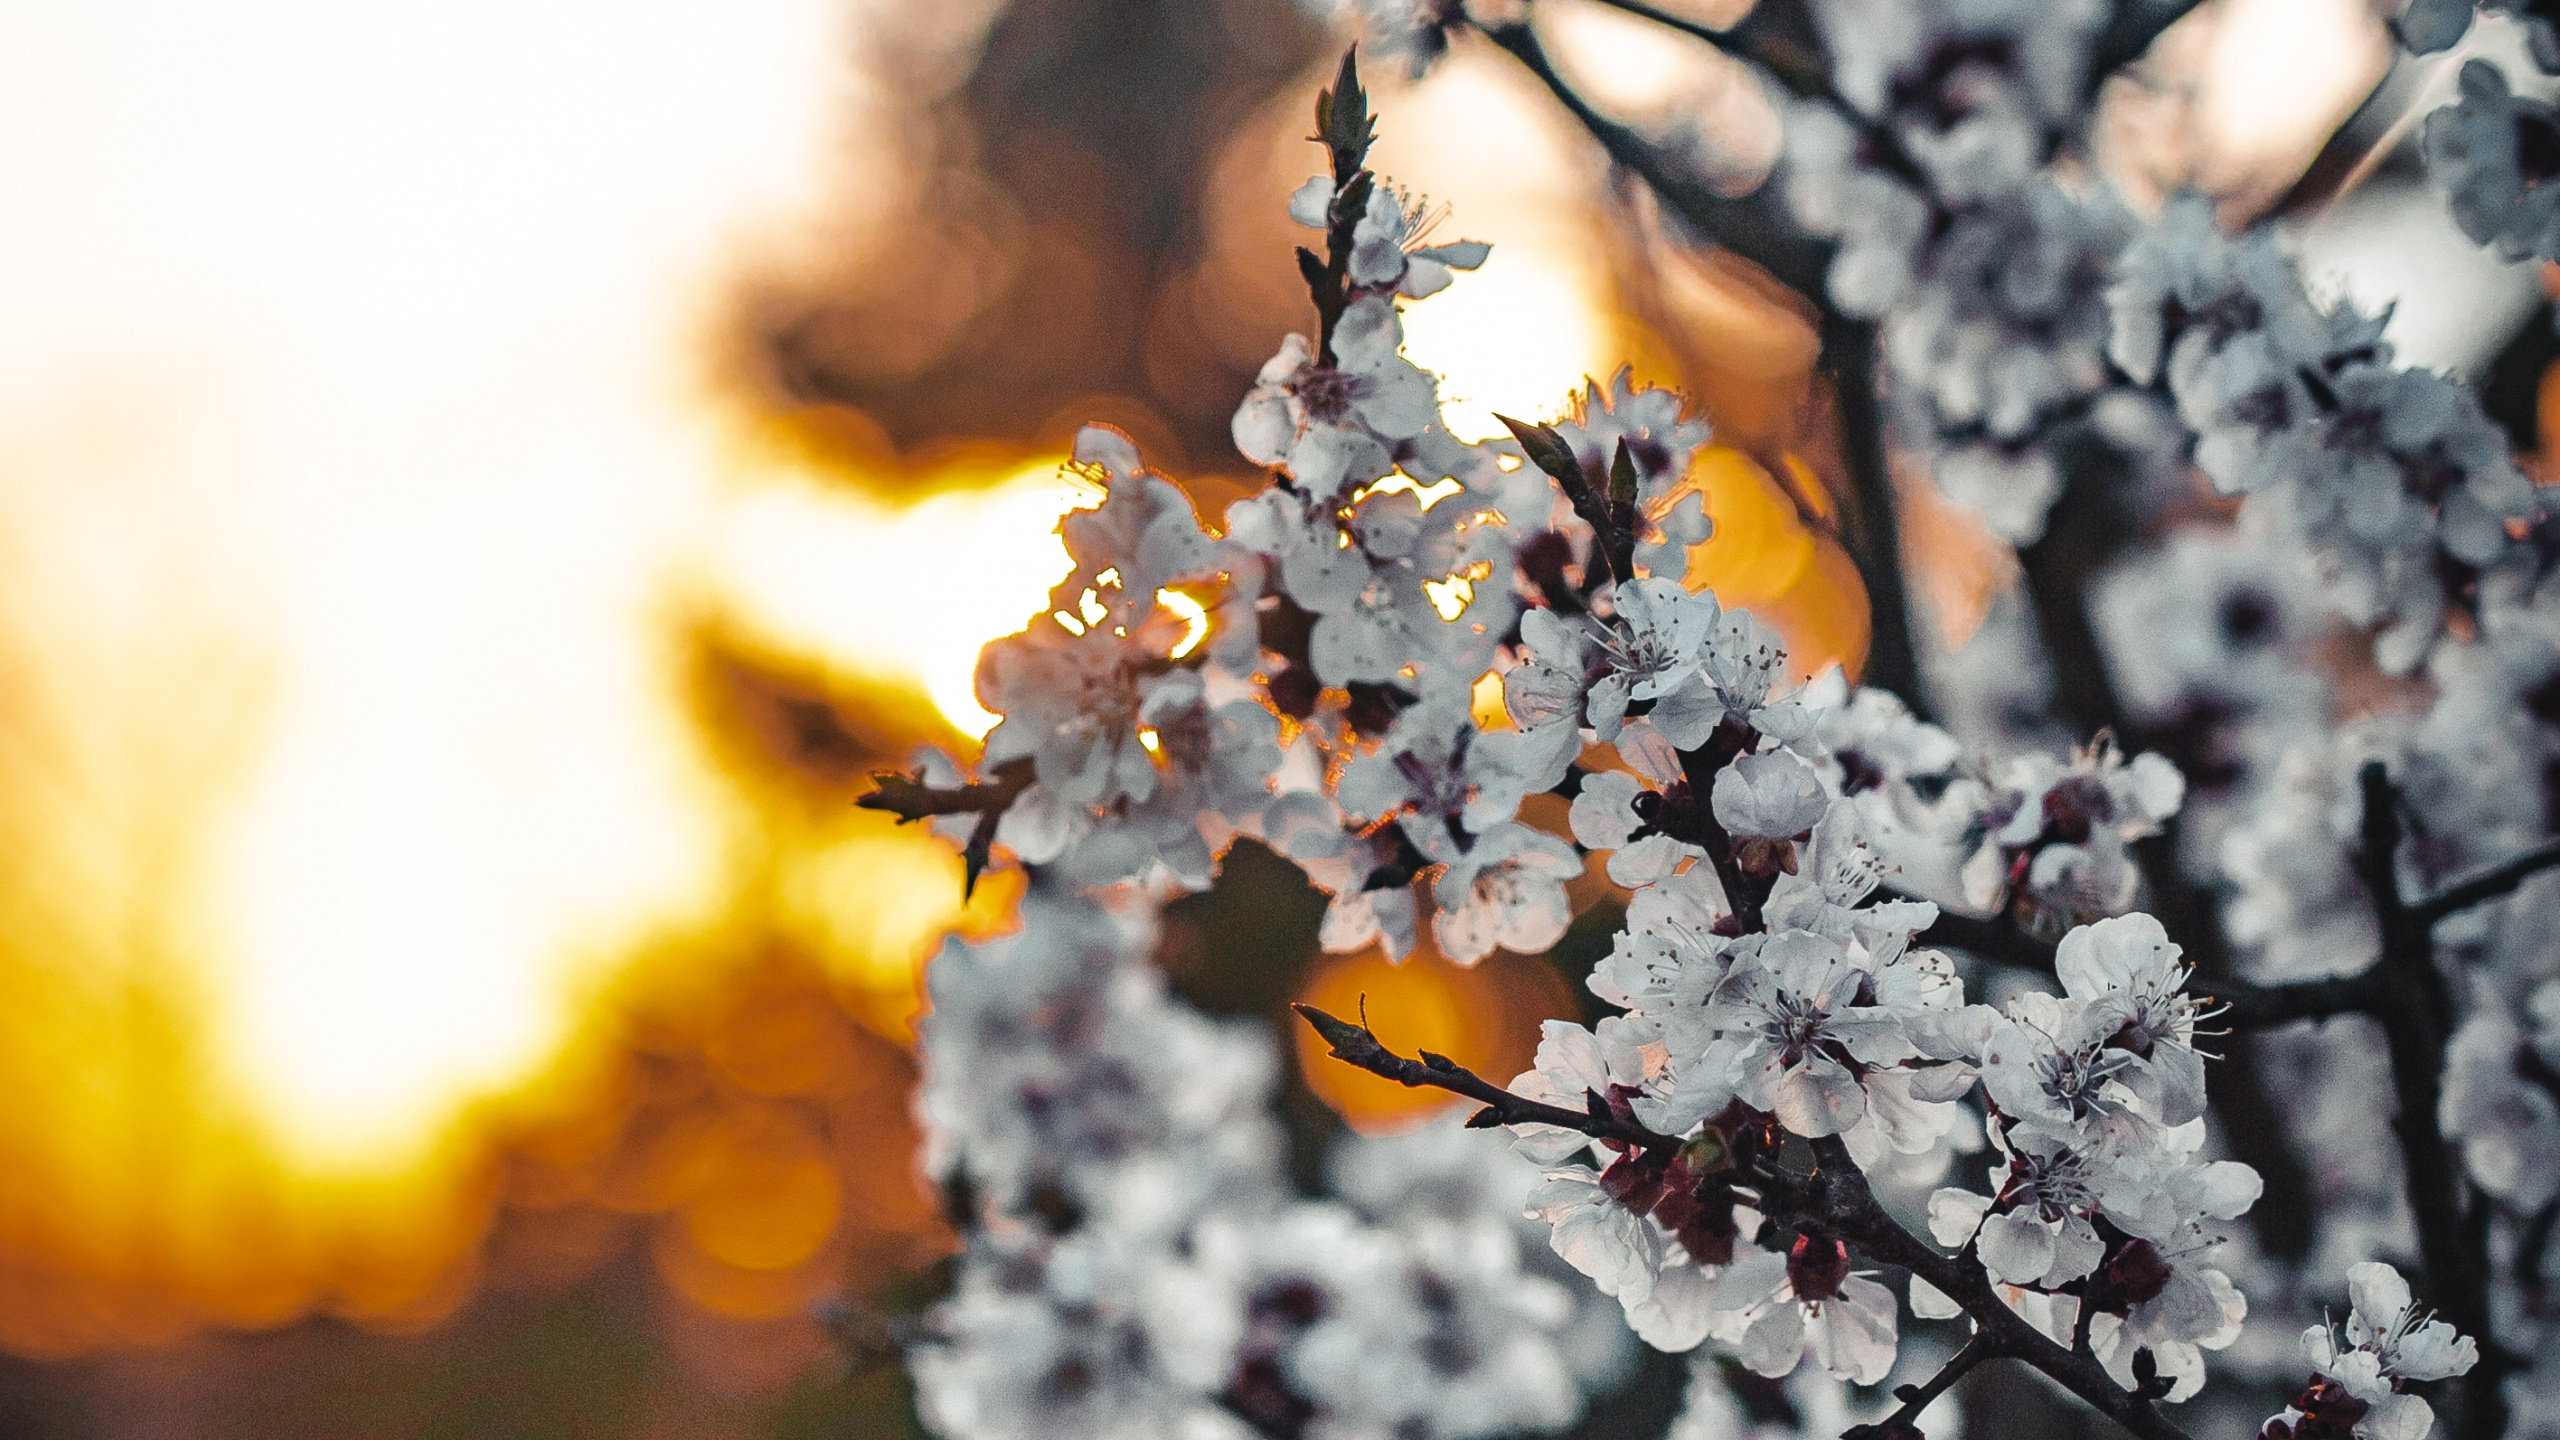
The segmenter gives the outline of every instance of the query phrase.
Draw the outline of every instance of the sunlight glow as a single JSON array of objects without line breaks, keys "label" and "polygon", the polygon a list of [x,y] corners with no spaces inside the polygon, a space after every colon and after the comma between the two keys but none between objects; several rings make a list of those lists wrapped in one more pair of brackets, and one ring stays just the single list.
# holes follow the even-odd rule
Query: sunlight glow
[{"label": "sunlight glow", "polygon": [[[987,639],[1017,632],[1046,606],[1048,593],[1073,567],[1055,524],[1068,510],[1097,502],[1100,495],[1051,457],[1022,464],[990,487],[944,493],[898,510],[807,478],[777,477],[741,498],[727,513],[714,551],[712,583],[746,627],[762,639],[860,672],[919,685],[953,726],[974,736],[991,728],[997,718],[977,705],[974,684],[977,649]],[[959,579],[961,546],[965,546],[967,579]]]},{"label": "sunlight glow", "polygon": [[[853,78],[831,42],[844,13],[824,0],[765,6],[264,3],[252,10],[163,3],[11,8],[0,20],[0,336],[0,516],[22,545],[102,563],[15,572],[12,605],[67,637],[64,667],[149,655],[142,709],[76,717],[141,749],[181,742],[215,718],[193,696],[245,694],[229,743],[194,759],[207,808],[137,862],[160,867],[134,921],[167,938],[177,975],[207,996],[215,1067],[290,1152],[327,1167],[394,1164],[432,1142],[457,1098],[519,1078],[555,1043],[583,967],[704,902],[720,856],[712,784],[676,706],[661,596],[719,494],[720,462],[691,353],[740,247],[818,216]],[[0,937],[22,964],[92,965],[81,953],[26,954],[22,927]],[[216,643],[168,650],[155,629],[211,626]],[[86,784],[130,786],[114,754]]]},{"label": "sunlight glow", "polygon": [[1444,414],[1452,434],[1472,440],[1505,433],[1494,415],[1547,416],[1587,377],[1613,371],[1617,344],[1605,251],[1594,242],[1585,206],[1599,201],[1600,167],[1587,139],[1537,93],[1536,82],[1497,56],[1462,48],[1394,103],[1400,123],[1383,134],[1371,161],[1389,180],[1410,182],[1452,208],[1434,239],[1481,238],[1494,246],[1485,266],[1423,302],[1404,307],[1408,356],[1441,377]]}]

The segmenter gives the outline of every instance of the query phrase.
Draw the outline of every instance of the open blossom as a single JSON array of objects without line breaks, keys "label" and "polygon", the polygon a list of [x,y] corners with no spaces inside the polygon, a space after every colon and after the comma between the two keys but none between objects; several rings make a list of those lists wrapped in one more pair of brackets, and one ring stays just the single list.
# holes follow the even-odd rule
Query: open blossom
[{"label": "open blossom", "polygon": [[2193,1042],[2199,1007],[2182,991],[2189,972],[2179,961],[2180,951],[2153,916],[2139,913],[2105,919],[2069,932],[2057,948],[2056,971],[2068,997],[2090,1006],[2090,1031],[2114,1027],[2104,1044],[2130,1057],[2113,1075],[2145,1103],[2163,1125],[2182,1125],[2202,1115],[2205,1101],[2204,1062]]},{"label": "open blossom", "polygon": [[1356,758],[1345,770],[1335,790],[1345,812],[1361,822],[1394,816],[1420,851],[1440,860],[1456,857],[1460,835],[1480,833],[1513,818],[1525,791],[1524,778],[1512,763],[1515,753],[1478,730],[1471,716],[1458,705],[1426,701],[1399,714],[1377,751]]},{"label": "open blossom", "polygon": [[1439,908],[1433,930],[1444,954],[1460,964],[1474,964],[1498,946],[1523,954],[1541,953],[1562,937],[1573,916],[1563,883],[1581,873],[1581,862],[1568,843],[1516,822],[1505,822],[1479,835],[1472,845],[1452,859],[1432,887]]},{"label": "open blossom", "polygon": [[1848,1248],[1836,1239],[1799,1236],[1788,1254],[1746,1248],[1718,1281],[1713,1300],[1720,1337],[1729,1340],[1742,1362],[1756,1373],[1775,1377],[1791,1373],[1808,1351],[1830,1373],[1859,1384],[1877,1384],[1890,1372],[1898,1347],[1898,1305],[1890,1289],[1852,1272]]},{"label": "open blossom", "polygon": [[1257,463],[1286,467],[1304,491],[1321,502],[1379,478],[1393,468],[1392,446],[1421,434],[1437,417],[1436,382],[1401,354],[1402,327],[1389,300],[1372,297],[1353,304],[1333,336],[1333,363],[1322,363],[1303,336],[1292,334],[1261,371],[1256,386],[1235,415],[1232,427],[1238,450]]},{"label": "open blossom", "polygon": [[2103,735],[2100,741],[2077,752],[2066,766],[2042,755],[2021,755],[2009,763],[1983,816],[1988,832],[1962,872],[1967,900],[1977,906],[2014,905],[2027,929],[2051,935],[2128,908],[2141,879],[2128,847],[2134,841],[2155,833],[2183,802],[2185,782],[2174,766],[2155,753],[2126,760]]},{"label": "open blossom", "polygon": [[1568,815],[1576,842],[1590,849],[1611,851],[1606,868],[1612,882],[1632,888],[1647,885],[1671,875],[1681,864],[1703,859],[1706,853],[1701,845],[1656,825],[1666,805],[1679,805],[1679,799],[1665,800],[1663,792],[1648,788],[1634,775],[1621,771],[1605,771],[1585,778]]},{"label": "open blossom", "polygon": [[2203,1351],[2227,1348],[2238,1339],[2248,1310],[2245,1299],[2222,1270],[2201,1263],[2201,1257],[2220,1237],[2197,1236],[2176,1247],[2164,1247],[2140,1238],[2115,1245],[2091,1278],[2084,1303],[2093,1309],[2089,1344],[2112,1378],[2129,1389],[2139,1382],[2134,1357],[2147,1351],[2159,1375],[2173,1382],[2165,1398],[2175,1401],[2191,1398],[2206,1378]]},{"label": "open blossom", "polygon": [[1712,1270],[1699,1262],[1657,1216],[1629,1207],[1601,1173],[1581,1164],[1552,1169],[1529,1197],[1529,1213],[1551,1224],[1554,1252],[1590,1278],[1602,1293],[1617,1298],[1634,1332],[1654,1348],[1674,1353],[1692,1349],[1706,1339],[1712,1318],[1708,1306],[1714,1283]]},{"label": "open blossom", "polygon": [[2349,1268],[2350,1313],[2342,1337],[2334,1326],[2322,1323],[2303,1332],[2302,1356],[2316,1373],[2312,1382],[2283,1414],[2269,1421],[2262,1431],[2263,1440],[2311,1440],[2350,1433],[2358,1440],[2424,1440],[2434,1421],[2426,1400],[2404,1391],[2405,1382],[2442,1380],[2467,1373],[2479,1360],[2477,1344],[2445,1321],[2424,1317],[2414,1304],[2406,1281],[2389,1265],[2367,1261]]},{"label": "open blossom", "polygon": [[1806,932],[1792,931],[1771,936],[1756,954],[1737,961],[1708,1006],[1707,1020],[1722,1033],[1708,1049],[1701,1068],[1720,1077],[1747,1105],[1774,1113],[1789,1130],[1809,1137],[1836,1134],[1856,1123],[1867,1107],[1859,1077],[1867,1067],[1890,1065],[1915,1053],[1889,1010],[1855,1002],[1868,973],[1852,965],[1837,943]]},{"label": "open blossom", "polygon": [[[2480,1187],[2527,1211],[2538,1209],[2560,1195],[2560,1096],[2527,1076],[2535,1068],[2560,1069],[2533,1052],[2532,1041],[2512,1015],[2486,1007],[2462,1026],[2448,1046],[2439,1120],[2447,1136],[2458,1139],[2466,1169]],[[2546,1009],[2560,1009],[2560,981],[2548,981],[2536,993]],[[2545,1042],[2545,1049],[2560,1055],[2560,1043]]]},{"label": "open blossom", "polygon": [[2087,1276],[2105,1256],[2106,1245],[2093,1224],[2101,1212],[2097,1183],[2107,1160],[2102,1149],[2031,1129],[2009,1133],[1995,1126],[1992,1133],[2003,1159],[1990,1174],[1995,1193],[1988,1196],[1949,1187],[1934,1192],[1929,1203],[1929,1227],[1939,1244],[1953,1248],[1973,1243],[1990,1278],[2003,1284],[2051,1289]]},{"label": "open blossom", "polygon": [[[1436,218],[1427,202],[1417,201],[1386,184],[1372,184],[1355,225],[1347,278],[1357,288],[1393,287],[1402,297],[1418,299],[1437,293],[1451,284],[1451,271],[1479,269],[1491,250],[1485,242],[1464,240],[1438,246],[1423,245]],[[1317,174],[1294,191],[1289,202],[1290,218],[1309,228],[1323,230],[1332,224],[1337,192],[1332,176]]]}]

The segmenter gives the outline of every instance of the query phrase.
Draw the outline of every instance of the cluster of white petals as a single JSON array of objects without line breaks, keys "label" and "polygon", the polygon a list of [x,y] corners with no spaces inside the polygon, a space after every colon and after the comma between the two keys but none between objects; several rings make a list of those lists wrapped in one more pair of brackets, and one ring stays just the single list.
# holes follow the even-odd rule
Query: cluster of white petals
[{"label": "cluster of white petals", "polygon": [[1269,1105],[1274,1055],[1259,1026],[1206,1019],[1171,997],[1144,955],[1151,925],[1145,906],[1112,910],[1034,895],[1014,937],[948,946],[929,971],[934,1009],[921,1025],[928,1168],[970,1223],[954,1293],[929,1312],[909,1358],[923,1417],[950,1440],[1044,1436],[1243,1440],[1279,1414],[1310,1419],[1308,1434],[1351,1440],[1467,1440],[1564,1426],[1580,1413],[1585,1380],[1614,1373],[1609,1339],[1522,1233],[1524,1197],[1535,1172],[1480,1143],[1454,1153],[1444,1130],[1395,1141],[1354,1142],[1338,1162],[1346,1204],[1292,1198]]},{"label": "cluster of white petals", "polygon": [[[1023,632],[986,647],[978,696],[1001,719],[975,768],[921,758],[936,828],[1030,874],[1021,934],[944,951],[922,1037],[930,1170],[964,1206],[968,1251],[911,1358],[925,1418],[947,1440],[1041,1435],[1453,1440],[1560,1429],[1627,1370],[1627,1339],[1699,1355],[1681,1436],[1918,1430],[1854,1391],[1948,1358],[1959,1304],[1802,1199],[1835,1166],[1964,1274],[1975,1327],[2013,1315],[2147,1401],[2195,1398],[2214,1373],[2280,1395],[2300,1373],[2270,1348],[2347,1277],[2349,1318],[2303,1334],[2311,1376],[2266,1440],[2424,1440],[2430,1387],[2493,1359],[2521,1434],[2559,1432],[2560,1257],[2560,878],[2414,922],[2375,920],[2560,835],[2560,543],[2505,434],[2461,379],[2396,364],[2380,317],[2315,299],[2267,225],[2228,233],[2200,195],[2137,216],[2092,159],[2092,60],[2127,16],[2107,0],[1806,0],[1826,74],[1787,105],[1782,200],[1827,256],[1828,318],[1874,340],[1889,434],[2011,546],[2034,547],[2069,489],[2141,516],[2087,581],[2085,657],[2045,632],[2063,608],[2004,596],[1967,647],[1931,658],[1932,709],[1791,664],[1780,631],[1690,580],[1712,518],[1694,466],[1711,433],[1678,395],[1617,372],[1499,440],[1453,434],[1402,318],[1488,260],[1484,243],[1435,240],[1436,211],[1359,167],[1367,142],[1319,115],[1334,166],[1293,193],[1319,325],[1283,340],[1232,417],[1233,441],[1270,483],[1208,520],[1116,430],[1079,435],[1073,466],[1103,497],[1063,523],[1074,570]],[[1471,1122],[1337,1148],[1328,1200],[1293,1193],[1271,1114],[1268,1035],[1188,1011],[1144,959],[1158,904],[1212,886],[1231,846],[1248,839],[1290,863],[1325,897],[1321,946],[1475,962],[1558,947],[1605,878],[1626,908],[1588,980],[1592,1022],[1546,1021],[1533,1066]],[[2560,119],[2477,60],[2423,142],[2460,226],[2507,256],[2560,256]],[[2419,1062],[2371,1037],[2398,1021],[2367,994],[2323,1027],[2267,1025],[2254,1077],[2285,1076],[2245,1135],[2208,1079],[2225,998],[2399,966],[2442,1012]],[[2390,1148],[2432,1123],[2490,1256],[2476,1340],[2425,1313],[2381,1255],[2430,1253]],[[1526,22],[1454,0],[1356,0],[1418,72],[1470,25],[1518,45]],[[2297,1250],[2270,1254],[2236,1225],[2284,1175],[2270,1153],[2309,1166]],[[2469,29],[2470,0],[2413,0],[2395,23],[2407,49],[2442,51]],[[2092,736],[2049,724],[2077,664],[2105,668]],[[2173,507],[2148,492],[2193,467],[2200,484]]]}]

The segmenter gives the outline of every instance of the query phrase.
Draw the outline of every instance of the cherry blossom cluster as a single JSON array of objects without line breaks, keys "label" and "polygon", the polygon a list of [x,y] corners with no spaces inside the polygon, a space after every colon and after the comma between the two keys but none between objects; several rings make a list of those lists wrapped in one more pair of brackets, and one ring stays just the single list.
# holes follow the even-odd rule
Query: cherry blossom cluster
[{"label": "cherry blossom cluster", "polygon": [[2071,173],[2083,147],[2091,48],[2110,12],[2100,3],[1827,0],[1807,7],[1831,58],[1831,86],[1787,105],[1782,191],[1798,225],[1833,244],[1827,275],[1829,301],[1846,315],[1876,323],[1895,412],[1895,432],[1950,497],[1979,509],[1997,533],[2020,544],[2036,539],[2064,481],[2053,443],[2065,433],[2086,433],[2131,446],[2158,429],[2151,407],[2108,368],[2104,289],[2110,265],[2137,228],[2133,215],[2105,188]]},{"label": "cherry blossom cluster", "polygon": [[2164,380],[2195,440],[2195,462],[2226,492],[2248,496],[2318,558],[2331,600],[2352,624],[2385,627],[2375,651],[2384,667],[2405,672],[2425,654],[2444,624],[2451,591],[2514,556],[2527,561],[2509,530],[2532,517],[2537,503],[2500,433],[2465,386],[2438,373],[2392,366],[2381,317],[2365,316],[2346,303],[2324,311],[2311,302],[2297,270],[2264,230],[2226,237],[2204,199],[2188,196],[2173,200],[2122,258],[2106,298],[2115,319],[2110,355],[2137,381]]},{"label": "cherry blossom cluster", "polygon": [[929,1312],[909,1356],[923,1418],[952,1440],[1016,1437],[1233,1437],[1285,1433],[1367,1440],[1466,1440],[1564,1426],[1581,1411],[1583,1380],[1613,1373],[1612,1337],[1521,1235],[1523,1197],[1535,1175],[1479,1143],[1453,1151],[1446,1131],[1349,1145],[1338,1161],[1345,1203],[1297,1201],[1286,1186],[1269,1100],[1275,1071],[1268,1033],[1254,1025],[1209,1020],[1173,999],[1144,957],[1152,920],[1143,904],[1112,909],[1041,894],[1026,902],[1021,933],[979,945],[952,943],[933,964],[918,1107],[929,1137],[927,1162],[967,1240],[953,1294]]},{"label": "cherry blossom cluster", "polygon": [[[2425,161],[2455,220],[2470,237],[2510,258],[2560,257],[2560,160],[2560,116],[2546,100],[2516,93],[2502,69],[2482,58],[2466,61],[2458,72],[2455,101],[2426,116],[2423,140]],[[2392,25],[2401,45],[2416,55],[2444,53],[2466,38],[2480,12],[2494,12],[2522,30],[2525,51],[2540,76],[2560,75],[2560,28],[2542,6],[2483,0],[2410,0]]]},{"label": "cherry blossom cluster", "polygon": [[[1823,310],[1881,356],[1893,435],[2012,542],[2038,537],[2084,440],[2194,469],[2240,503],[2236,519],[2123,540],[2084,600],[2088,650],[2067,649],[2075,597],[2011,616],[1932,672],[1943,728],[1888,692],[1794,669],[1775,629],[1686,582],[1711,522],[1691,464],[1712,433],[1676,396],[1621,373],[1495,438],[1454,434],[1401,318],[1490,257],[1365,164],[1373,124],[1350,62],[1316,109],[1328,166],[1289,199],[1316,326],[1283,341],[1233,416],[1234,443],[1271,483],[1208,520],[1116,430],[1083,431],[1071,464],[1101,496],[1062,525],[1074,569],[1024,631],[986,647],[978,695],[1001,719],[973,768],[930,754],[867,800],[1031,877],[1021,934],[937,959],[921,1106],[970,1249],[912,1362],[929,1422],[954,1440],[1022,1434],[1468,1436],[1562,1427],[1622,1361],[1609,1335],[1725,1357],[1796,1421],[1914,1440],[1958,1378],[1988,1359],[2027,1363],[2136,1435],[2177,1436],[2162,1406],[2247,1381],[2293,1396],[2265,1436],[2419,1440],[2455,1380],[2466,1437],[2560,1423],[2552,1222],[2560,1192],[2560,888],[2530,878],[2560,859],[2560,534],[2469,388],[2393,362],[2381,318],[2319,303],[2263,228],[2228,235],[2197,196],[2138,218],[2086,166],[2087,101],[2124,16],[2108,4],[1807,2],[1823,75],[1792,80],[1785,200],[1828,261]],[[1435,1055],[1397,1056],[1362,1022],[1304,1012],[1342,1061],[1476,1102],[1466,1126],[1342,1151],[1326,1202],[1289,1196],[1268,1115],[1268,1040],[1185,1011],[1143,961],[1155,905],[1209,886],[1239,840],[1267,846],[1328,897],[1319,944],[1457,960],[1554,947],[1592,870],[1626,893],[1625,918],[1588,982],[1607,1018],[1547,1024],[1533,1069],[1501,1086]],[[1473,30],[1534,61],[1524,20],[1402,0],[1365,6],[1419,66]],[[2241,1225],[2286,1166],[2310,1162],[2321,1205],[2301,1254],[2271,1257]],[[2252,1139],[2209,1059],[2238,1030],[2294,1071]],[[2348,1319],[2306,1332],[2295,1364],[2250,1350],[2240,1277],[2297,1321],[2345,1277]],[[1993,722],[2103,668],[2086,734]],[[1719,1434],[1743,1392],[1700,1365],[1683,1426]],[[1910,1347],[1936,1372],[1881,1406],[1841,1389],[1887,1383]],[[2345,717],[2345,680],[2413,698]],[[2380,1255],[2423,1261],[2431,1318]],[[2450,24],[2433,4],[2401,18],[2412,46]]]}]

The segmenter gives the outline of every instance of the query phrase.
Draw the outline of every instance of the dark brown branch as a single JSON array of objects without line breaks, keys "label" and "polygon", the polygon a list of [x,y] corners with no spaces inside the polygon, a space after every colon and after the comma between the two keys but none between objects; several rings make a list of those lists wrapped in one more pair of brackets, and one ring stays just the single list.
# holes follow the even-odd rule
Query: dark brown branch
[{"label": "dark brown branch", "polygon": [[[1562,77],[1527,24],[1487,28],[1483,33],[1527,68],[1599,143],[1615,164],[1643,182],[1690,231],[1758,265],[1811,302],[1822,317],[1822,337],[1842,429],[1842,449],[1847,478],[1842,539],[1867,589],[1871,614],[1870,646],[1861,680],[1895,692],[1927,719],[1902,569],[1899,529],[1877,398],[1873,325],[1841,315],[1827,298],[1828,245],[1804,234],[1777,211],[1765,189],[1741,198],[1720,195],[1669,162],[1641,134],[1604,116]],[[1787,42],[1755,39],[1753,57],[1776,72],[1783,64],[1803,68]],[[1780,5],[1764,5],[1732,33],[1778,28]],[[1899,148],[1888,132],[1880,132],[1886,158]],[[1865,124],[1853,110],[1847,113],[1853,123]]]},{"label": "dark brown branch", "polygon": [[1936,921],[1915,934],[1913,944],[1920,946],[1952,946],[1998,964],[2052,974],[2055,962],[2055,947],[2000,917],[1975,917],[1942,909]]},{"label": "dark brown branch", "polygon": [[1035,761],[1025,756],[999,763],[993,781],[969,783],[949,790],[928,786],[921,779],[896,772],[874,773],[875,790],[856,799],[856,807],[891,813],[902,824],[930,817],[975,813],[979,818],[964,846],[964,899],[974,894],[974,886],[990,862],[993,842],[1003,814],[1036,779]]},{"label": "dark brown branch", "polygon": [[1496,1125],[1541,1124],[1569,1129],[1628,1148],[1677,1149],[1681,1141],[1652,1130],[1613,1110],[1605,1098],[1594,1094],[1586,1111],[1577,1111],[1528,1099],[1498,1087],[1442,1056],[1423,1050],[1420,1060],[1398,1056],[1386,1048],[1366,1025],[1344,1021],[1312,1006],[1300,1003],[1291,1006],[1329,1044],[1332,1057],[1408,1087],[1436,1087],[1478,1101],[1487,1108],[1468,1122],[1471,1128],[1491,1128]]},{"label": "dark brown branch", "polygon": [[1780,1224],[1810,1222],[1848,1241],[1874,1259],[1904,1268],[1964,1306],[1989,1350],[2030,1364],[2142,1440],[2186,1440],[2183,1432],[2160,1413],[2149,1398],[2119,1388],[2094,1356],[2072,1353],[2032,1326],[2004,1303],[1981,1268],[1938,1253],[1885,1212],[1838,1135],[1811,1140],[1820,1168],[1809,1178],[1765,1173],[1764,1212]]},{"label": "dark brown branch", "polygon": [[1952,1385],[1979,1364],[2002,1353],[1984,1332],[1978,1330],[1968,1341],[1936,1374],[1923,1384],[1898,1386],[1893,1393],[1901,1405],[1878,1423],[1853,1427],[1842,1435],[1841,1440],[1898,1440],[1918,1435],[1917,1420],[1919,1415]]},{"label": "dark brown branch", "polygon": [[2371,969],[2351,975],[2262,986],[2240,981],[2203,982],[2191,990],[2201,1004],[2220,1007],[2218,1022],[2231,1030],[2252,1030],[2272,1028],[2303,1020],[2318,1020],[2351,1013],[2369,1013],[2380,993]]},{"label": "dark brown branch", "polygon": [[[2375,1001],[2378,991],[2370,970],[2357,974],[2262,986],[2234,979],[2195,982],[2189,989],[2201,1005],[2218,1011],[2214,1018],[2224,1027],[2237,1030],[2267,1029],[2298,1021],[2365,1012]],[[1914,944],[1960,948],[1995,963],[2052,974],[2055,962],[2055,947],[2001,918],[1976,917],[1942,911],[1937,921],[1916,934]]]},{"label": "dark brown branch", "polygon": [[2560,841],[2555,841],[2518,856],[2486,872],[2455,885],[2433,897],[2408,906],[2409,913],[2420,922],[2430,924],[2515,890],[2526,878],[2560,864]]},{"label": "dark brown branch", "polygon": [[2402,1152],[2406,1189],[2419,1247],[2424,1293],[2458,1329],[2480,1341],[2482,1361],[2456,1385],[2456,1414],[2447,1431],[2459,1440],[2493,1440],[2504,1432],[2507,1415],[2501,1384],[2505,1367],[2489,1323],[2485,1234],[2467,1222],[2462,1162],[2439,1128],[2441,1078],[2453,1011],[2449,988],[2435,962],[2430,917],[2402,901],[2396,861],[2403,836],[2398,798],[2383,762],[2371,761],[2358,772],[2363,816],[2352,867],[2367,892],[2383,942],[2381,957],[2369,972],[2377,991],[2369,1010],[2385,1033],[2397,1108],[2394,1124]]},{"label": "dark brown branch", "polygon": [[1830,257],[1829,247],[1806,236],[1779,214],[1764,190],[1742,198],[1719,195],[1695,177],[1681,173],[1638,133],[1601,113],[1564,79],[1526,23],[1484,28],[1481,32],[1530,71],[1602,147],[1614,163],[1642,180],[1665,204],[1702,237],[1762,267],[1783,283],[1827,309],[1824,280]]},{"label": "dark brown branch", "polygon": [[1884,418],[1878,396],[1875,325],[1824,310],[1821,326],[1822,360],[1830,375],[1842,438],[1842,460],[1848,491],[1841,509],[1840,537],[1868,593],[1871,622],[1869,646],[1860,681],[1899,694],[1919,719],[1932,715],[1921,689],[1918,655],[1913,635],[1894,484],[1884,438]]}]

